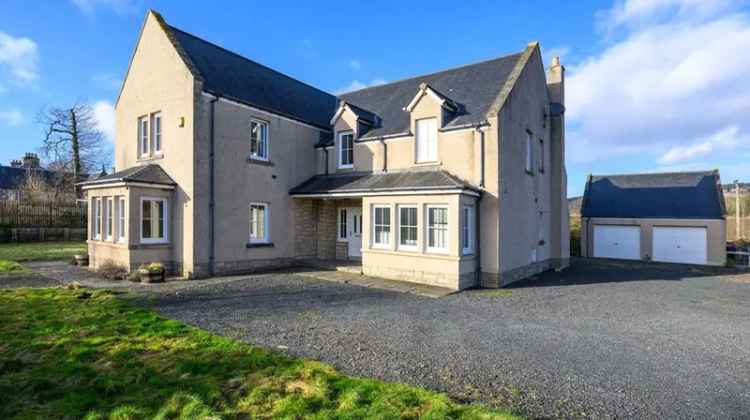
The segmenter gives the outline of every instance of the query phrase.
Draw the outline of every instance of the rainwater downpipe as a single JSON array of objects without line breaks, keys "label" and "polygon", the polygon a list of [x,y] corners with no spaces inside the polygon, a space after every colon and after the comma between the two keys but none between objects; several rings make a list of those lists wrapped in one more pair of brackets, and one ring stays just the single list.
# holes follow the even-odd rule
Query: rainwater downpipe
[{"label": "rainwater downpipe", "polygon": [[215,184],[215,104],[220,98],[217,94],[210,102],[210,131],[209,171],[209,275],[212,276],[215,274]]}]

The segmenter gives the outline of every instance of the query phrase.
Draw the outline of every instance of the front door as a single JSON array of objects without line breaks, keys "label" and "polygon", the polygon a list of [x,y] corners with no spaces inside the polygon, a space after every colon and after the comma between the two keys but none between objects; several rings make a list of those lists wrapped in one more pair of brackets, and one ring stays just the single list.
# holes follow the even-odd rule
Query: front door
[{"label": "front door", "polygon": [[348,227],[348,253],[349,257],[361,257],[362,237],[362,213],[361,208],[350,208],[348,212],[347,229]]}]

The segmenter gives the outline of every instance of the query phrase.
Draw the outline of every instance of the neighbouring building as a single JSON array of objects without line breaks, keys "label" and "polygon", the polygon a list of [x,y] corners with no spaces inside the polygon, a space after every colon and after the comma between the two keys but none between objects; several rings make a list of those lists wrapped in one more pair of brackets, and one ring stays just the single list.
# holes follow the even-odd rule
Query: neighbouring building
[{"label": "neighbouring building", "polygon": [[726,239],[725,204],[718,171],[700,172],[658,173],[600,176],[589,176],[582,203],[581,244],[581,256],[710,265],[724,265],[726,260]]},{"label": "neighbouring building", "polygon": [[70,198],[75,201],[75,197],[72,193],[69,197],[59,197],[60,195],[53,192],[55,188],[60,182],[60,177],[58,172],[46,169],[41,167],[40,160],[37,154],[33,153],[26,153],[22,159],[12,161],[9,166],[0,165],[0,201],[25,201],[30,192],[29,190],[32,183],[39,190],[35,195],[41,195],[43,200],[52,200],[56,198]]},{"label": "neighbouring building", "polygon": [[479,285],[498,287],[547,269],[566,267],[569,259],[564,122],[564,69],[557,58],[545,73],[538,43],[531,43],[520,53],[334,96],[167,24],[157,12],[148,12],[116,104],[116,173],[82,184],[90,204],[89,257],[94,268],[111,259],[132,268],[157,260],[176,273],[191,278],[253,271],[277,267],[342,260],[359,261],[364,274],[460,289]]}]

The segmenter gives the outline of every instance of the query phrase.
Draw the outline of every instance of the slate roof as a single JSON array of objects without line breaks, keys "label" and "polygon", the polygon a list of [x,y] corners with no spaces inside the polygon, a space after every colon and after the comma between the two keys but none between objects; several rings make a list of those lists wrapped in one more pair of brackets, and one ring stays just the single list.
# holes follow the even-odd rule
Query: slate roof
[{"label": "slate roof", "polygon": [[599,176],[591,176],[585,189],[581,213],[583,217],[616,218],[664,218],[687,219],[724,219],[724,200],[720,185],[720,179],[718,171],[661,173]]},{"label": "slate roof", "polygon": [[21,167],[4,166],[0,165],[0,189],[15,190],[19,189],[25,181],[30,171],[41,176],[45,181],[51,184],[55,182],[58,175],[57,172],[39,168],[34,168],[32,169]]},{"label": "slate roof", "polygon": [[395,82],[347,93],[340,95],[340,99],[378,116],[381,121],[380,125],[367,132],[361,139],[367,139],[410,132],[410,114],[404,110],[418,92],[421,84],[425,83],[436,92],[448,99],[459,108],[443,128],[448,129],[484,122],[490,108],[498,97],[506,81],[510,76],[523,53],[518,53],[482,62],[411,78]]},{"label": "slate roof", "polygon": [[87,185],[87,186],[117,182],[133,182],[151,184],[177,186],[176,182],[157,164],[148,164],[143,166],[136,166],[111,174],[100,177],[94,180],[80,183],[79,185]]},{"label": "slate roof", "polygon": [[330,120],[336,109],[336,98],[332,95],[244,57],[174,27],[167,26],[177,43],[192,62],[188,67],[199,73],[205,91],[319,127],[325,130],[330,130]]},{"label": "slate roof", "polygon": [[478,191],[475,187],[471,186],[445,171],[439,170],[435,171],[409,171],[378,174],[362,173],[326,175],[317,175],[289,191],[291,195],[302,195],[340,193],[366,193],[408,190],[468,189]]}]

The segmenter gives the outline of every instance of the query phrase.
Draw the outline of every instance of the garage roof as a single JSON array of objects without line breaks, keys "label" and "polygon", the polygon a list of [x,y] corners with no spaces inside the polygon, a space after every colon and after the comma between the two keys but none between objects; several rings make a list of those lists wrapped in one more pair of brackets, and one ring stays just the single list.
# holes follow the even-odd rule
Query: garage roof
[{"label": "garage roof", "polygon": [[724,199],[720,184],[719,171],[658,173],[620,175],[590,175],[584,195],[581,213],[583,217],[614,218],[663,218],[686,219],[724,219]]}]

